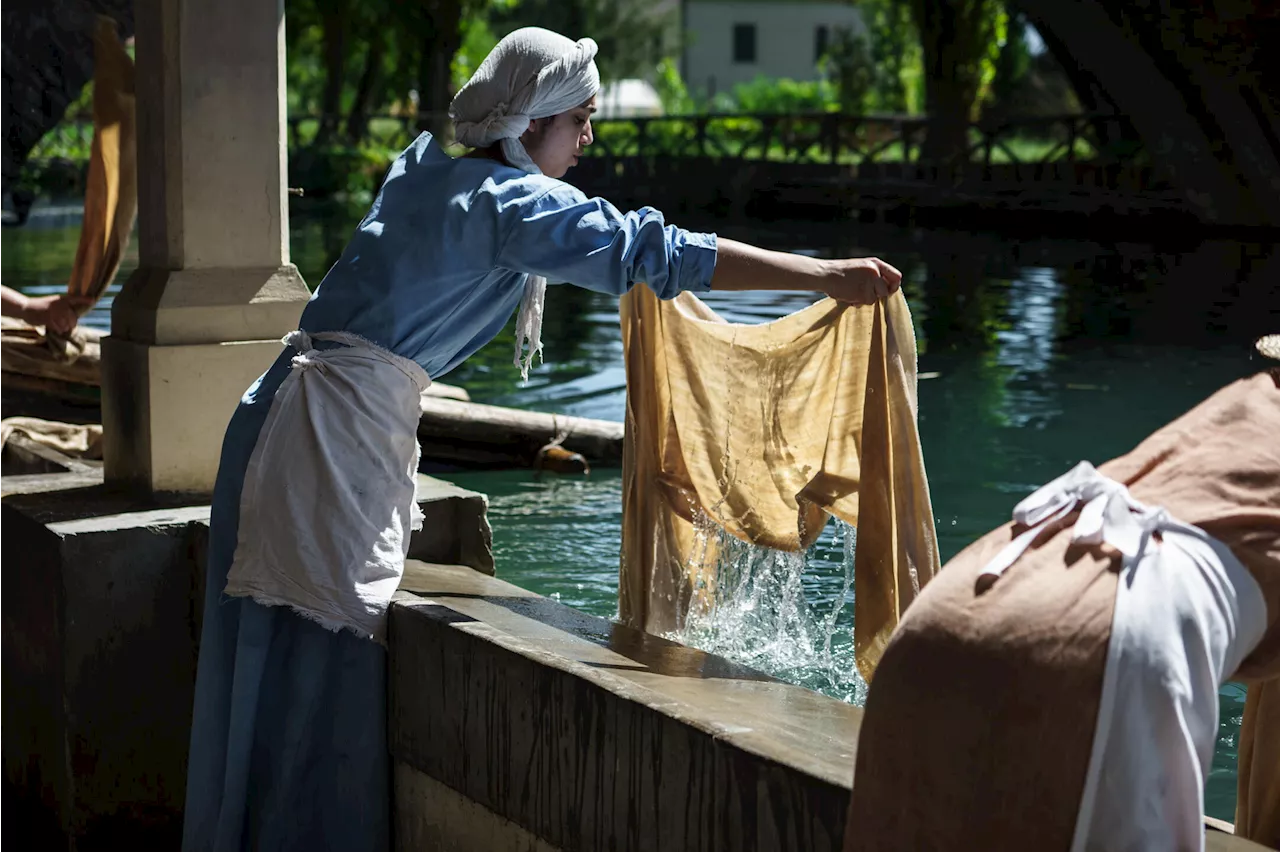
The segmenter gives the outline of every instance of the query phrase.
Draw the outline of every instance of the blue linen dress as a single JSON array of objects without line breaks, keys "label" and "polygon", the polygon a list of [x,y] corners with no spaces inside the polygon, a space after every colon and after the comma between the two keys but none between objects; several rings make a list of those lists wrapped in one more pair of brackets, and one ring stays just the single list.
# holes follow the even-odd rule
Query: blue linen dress
[{"label": "blue linen dress", "polygon": [[[386,650],[347,631],[333,633],[285,608],[261,606],[252,600],[222,595],[236,546],[240,498],[248,462],[277,389],[289,371],[293,350],[286,350],[244,395],[226,431],[212,505],[209,555],[185,803],[184,850],[386,850],[390,848],[391,772],[386,723]],[[307,332],[348,331],[420,364],[434,380],[447,373],[498,334],[519,304],[528,273],[619,296],[640,280],[666,300],[684,290],[707,291],[715,267],[716,237],[669,226],[652,207],[626,214],[553,178],[525,173],[487,159],[451,158],[425,132],[392,164],[382,189],[339,260],[324,278],[301,317]]]}]

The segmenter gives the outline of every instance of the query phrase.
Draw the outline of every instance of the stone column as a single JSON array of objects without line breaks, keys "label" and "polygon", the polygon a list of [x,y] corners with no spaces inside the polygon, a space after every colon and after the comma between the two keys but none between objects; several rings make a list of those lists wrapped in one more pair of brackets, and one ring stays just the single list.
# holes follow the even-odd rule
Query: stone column
[{"label": "stone column", "polygon": [[284,14],[281,0],[138,0],[135,4],[139,183],[139,266],[113,305],[111,335],[103,341],[103,411],[106,479],[159,491],[211,491],[224,430],[240,396],[281,351],[280,338],[296,326],[309,292],[289,257],[287,196]]}]

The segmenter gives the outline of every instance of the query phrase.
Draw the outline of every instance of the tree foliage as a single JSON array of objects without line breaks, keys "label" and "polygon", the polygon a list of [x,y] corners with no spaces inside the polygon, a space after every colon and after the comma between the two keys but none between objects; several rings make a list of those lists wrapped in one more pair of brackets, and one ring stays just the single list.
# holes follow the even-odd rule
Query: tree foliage
[{"label": "tree foliage", "polygon": [[858,6],[869,35],[870,58],[874,72],[874,80],[865,106],[869,111],[882,113],[915,114],[923,110],[923,59],[922,42],[906,0],[862,0]]},{"label": "tree foliage", "polygon": [[319,124],[307,140],[308,147],[320,148],[336,144],[359,145],[369,137],[368,117],[390,114],[409,115],[426,129],[445,130],[447,106],[456,88],[456,60],[465,44],[474,47],[475,36],[485,42],[484,22],[493,9],[510,5],[509,0],[286,0],[289,100],[291,114],[316,118]]},{"label": "tree foliage", "polygon": [[1001,0],[909,0],[913,19],[919,32],[924,61],[925,108],[929,118],[929,128],[922,154],[927,161],[952,162],[966,159],[969,123],[978,117],[981,105],[995,76],[997,61],[1007,36],[1008,15]]},{"label": "tree foliage", "polygon": [[653,79],[659,62],[678,48],[672,33],[676,20],[676,11],[656,12],[646,0],[519,0],[502,9],[496,9],[490,17],[493,32],[503,35],[522,26],[538,26],[558,32],[575,39],[590,36],[599,46],[596,62],[604,81],[632,78]]},{"label": "tree foliage", "polygon": [[1028,53],[1024,37],[1028,24],[1019,16],[1009,17],[1001,0],[857,0],[864,26],[858,30],[835,30],[817,80],[803,81],[761,77],[710,98],[689,91],[671,59],[681,48],[675,10],[657,13],[648,0],[285,0],[291,169],[307,192],[340,191],[354,185],[376,184],[389,156],[420,129],[430,129],[448,143],[447,105],[501,36],[520,26],[538,25],[575,37],[589,35],[601,45],[597,61],[605,81],[641,76],[656,85],[668,114],[747,112],[818,112],[929,113],[931,124],[925,155],[943,161],[964,155],[968,123],[989,103],[1005,111],[1027,112],[1029,102],[1064,103],[1054,64]]},{"label": "tree foliage", "polygon": [[877,69],[867,37],[847,27],[838,27],[833,31],[830,44],[821,64],[835,88],[840,111],[847,113],[859,113],[865,109],[870,94],[877,82]]},{"label": "tree foliage", "polygon": [[653,13],[643,0],[286,0],[289,102],[292,115],[315,117],[318,124],[306,140],[309,147],[322,148],[337,144],[358,145],[368,137],[368,117],[381,114],[411,115],[425,128],[445,133],[448,102],[502,35],[522,26],[537,25],[568,34],[591,35],[601,45],[597,62],[606,80],[637,76],[652,78],[662,56],[677,49],[672,36],[673,15]]}]

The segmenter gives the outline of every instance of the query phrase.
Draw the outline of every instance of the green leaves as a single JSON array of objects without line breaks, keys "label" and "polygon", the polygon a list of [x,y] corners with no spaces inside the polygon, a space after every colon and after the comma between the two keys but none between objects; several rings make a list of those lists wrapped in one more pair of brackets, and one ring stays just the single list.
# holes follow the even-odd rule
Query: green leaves
[{"label": "green leaves", "polygon": [[503,35],[522,26],[537,26],[552,30],[571,38],[591,37],[600,45],[596,61],[604,82],[630,78],[651,79],[662,59],[678,51],[678,15],[675,8],[665,12],[656,12],[647,0],[516,0],[505,8],[492,8],[489,15],[490,25],[495,33]]}]

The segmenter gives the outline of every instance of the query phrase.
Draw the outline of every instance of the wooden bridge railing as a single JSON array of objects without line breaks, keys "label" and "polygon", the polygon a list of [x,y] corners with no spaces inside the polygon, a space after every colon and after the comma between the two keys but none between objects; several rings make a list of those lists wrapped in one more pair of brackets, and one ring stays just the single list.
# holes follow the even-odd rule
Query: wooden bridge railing
[{"label": "wooden bridge railing", "polygon": [[[593,121],[596,143],[586,150],[589,156],[622,157],[704,157],[764,161],[860,165],[875,163],[918,163],[929,124],[923,117],[821,113],[811,114],[661,116]],[[968,130],[967,162],[987,164],[1014,163],[1024,164],[1086,161],[1101,165],[1139,165],[1145,156],[1124,116],[1088,114],[1024,117],[973,123]],[[91,123],[81,119],[64,121],[32,150],[30,160],[48,159],[53,151],[82,153],[87,160],[93,132]],[[421,119],[412,115],[382,115],[369,117],[366,139],[394,149],[408,144],[417,134]],[[295,148],[306,146],[316,134],[317,118],[296,115],[289,119],[289,144]]]},{"label": "wooden bridge railing", "polygon": [[[781,115],[718,115],[616,119],[594,121],[595,144],[586,152],[590,155],[619,157],[642,156],[704,157],[800,163],[850,164],[919,162],[929,123],[921,117],[821,113]],[[976,122],[968,128],[968,163],[1041,163],[1086,161],[1118,165],[1132,164],[1143,156],[1127,120],[1120,116],[1079,114]]]}]

